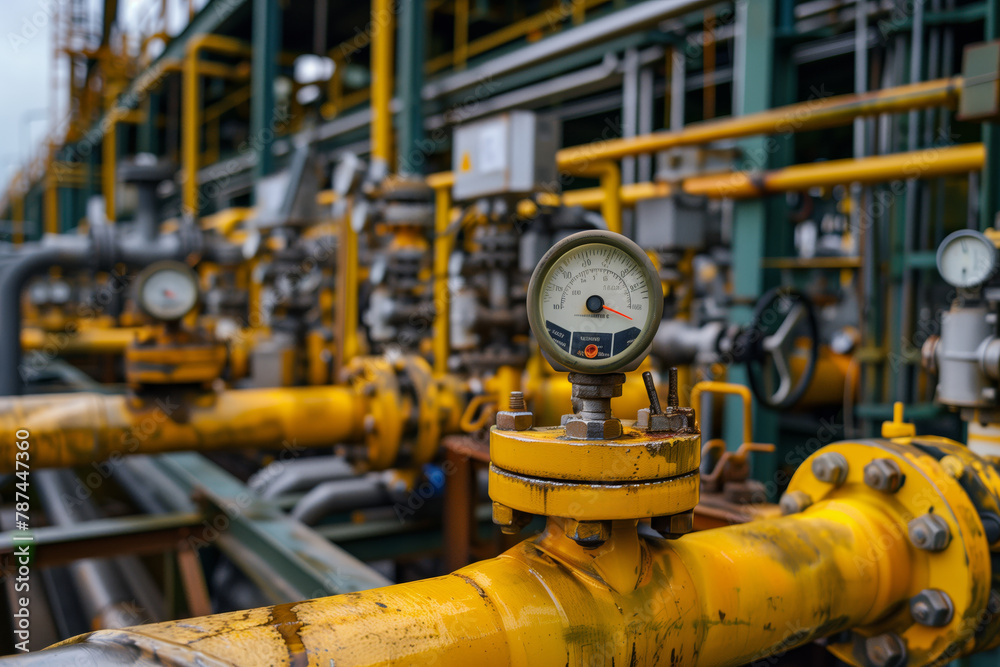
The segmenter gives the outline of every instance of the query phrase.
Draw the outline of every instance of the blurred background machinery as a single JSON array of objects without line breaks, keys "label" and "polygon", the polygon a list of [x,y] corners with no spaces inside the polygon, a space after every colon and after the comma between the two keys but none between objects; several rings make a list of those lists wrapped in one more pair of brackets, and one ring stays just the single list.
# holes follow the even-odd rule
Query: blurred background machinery
[{"label": "blurred background machinery", "polygon": [[[1000,541],[994,462],[1000,455],[997,228],[1000,205],[1000,11],[994,1],[685,0],[525,2],[197,0],[86,3],[60,2],[51,23],[53,101],[49,133],[33,161],[13,173],[0,200],[0,544],[5,574],[13,573],[18,492],[31,497],[33,651],[80,633],[274,605],[235,654],[204,653],[237,664],[268,655],[267,628],[325,614],[331,643],[359,645],[346,662],[375,663],[389,655],[363,649],[350,620],[400,593],[322,600],[290,613],[290,603],[460,571],[477,596],[434,579],[398,591],[432,600],[459,595],[461,612],[496,630],[470,646],[429,641],[412,652],[466,660],[462,651],[493,650],[501,664],[518,662],[515,636],[530,644],[556,620],[514,626],[473,609],[477,597],[513,606],[524,569],[553,567],[606,580],[615,590],[566,627],[594,634],[593,643],[544,644],[563,663],[656,662],[673,645],[649,639],[653,620],[622,632],[608,604],[644,605],[678,586],[699,592],[690,621],[714,629],[670,639],[701,664],[840,662],[878,667],[939,663],[993,648],[998,590],[989,550]],[[600,256],[582,284],[559,286],[571,300],[598,286],[631,294],[641,273],[659,295],[648,327],[604,298],[586,300],[587,331],[533,320],[533,272],[565,238],[631,238],[640,250],[634,273],[608,274]],[[639,497],[594,519],[582,492],[554,510],[495,471],[506,470],[531,488],[562,478],[577,484],[665,485],[654,513]],[[619,354],[604,317],[651,337],[612,381],[568,376],[558,350],[599,361]],[[691,464],[678,474],[614,478],[608,453],[628,438]],[[167,623],[146,636],[95,634],[109,660],[129,642],[151,651],[198,640]],[[828,603],[822,619],[761,589],[734,603],[727,592],[759,573],[773,573],[778,589]],[[379,631],[396,638],[421,628],[420,612],[402,604]],[[554,571],[538,580],[563,610],[578,593]],[[745,561],[719,581],[699,559],[722,553]],[[17,465],[21,441],[30,442],[30,485]],[[208,620],[202,629],[242,627],[237,615]],[[598,442],[585,452],[553,444],[573,437]],[[7,577],[5,605],[18,605],[17,581]],[[0,651],[13,653],[19,637],[10,625]],[[686,568],[690,582],[664,577],[671,564]],[[637,562],[649,578],[626,594]],[[178,649],[179,665],[205,657]],[[753,628],[725,635],[749,614]],[[745,652],[719,651],[740,637]],[[795,544],[823,551],[810,561]],[[541,536],[515,546],[520,530]]]}]

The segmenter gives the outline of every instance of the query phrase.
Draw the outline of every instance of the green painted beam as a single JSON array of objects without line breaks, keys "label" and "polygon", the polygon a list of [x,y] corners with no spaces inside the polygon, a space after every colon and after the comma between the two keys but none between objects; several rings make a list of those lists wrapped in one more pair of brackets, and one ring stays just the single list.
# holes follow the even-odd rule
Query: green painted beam
[{"label": "green painted beam", "polygon": [[253,0],[252,37],[253,46],[251,84],[251,110],[250,129],[251,145],[256,146],[257,160],[254,170],[255,179],[271,174],[274,167],[272,147],[276,127],[274,83],[278,72],[278,57],[281,46],[282,22],[282,10],[278,0]]},{"label": "green painted beam", "polygon": [[398,24],[397,51],[397,96],[401,103],[401,108],[396,118],[398,171],[407,174],[420,174],[427,155],[422,154],[423,120],[421,91],[423,84],[423,64],[426,60],[425,37],[425,12],[423,0],[401,0]]}]

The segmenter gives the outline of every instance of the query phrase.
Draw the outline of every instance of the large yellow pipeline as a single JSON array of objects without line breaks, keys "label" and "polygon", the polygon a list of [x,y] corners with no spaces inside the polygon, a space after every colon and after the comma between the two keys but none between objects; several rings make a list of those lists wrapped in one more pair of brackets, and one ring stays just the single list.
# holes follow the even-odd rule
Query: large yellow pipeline
[{"label": "large yellow pipeline", "polygon": [[23,350],[41,350],[47,354],[57,355],[62,354],[123,354],[126,348],[135,341],[138,335],[149,333],[150,329],[146,327],[116,327],[112,328],[94,327],[79,328],[72,334],[59,332],[53,333],[34,327],[24,327],[21,332],[21,344]]},{"label": "large yellow pipeline", "polygon": [[635,137],[601,141],[561,150],[556,154],[559,169],[568,170],[585,166],[599,160],[618,159],[629,156],[656,152],[682,146],[700,145],[723,139],[731,139],[756,135],[807,131],[848,124],[856,117],[901,112],[957,104],[963,82],[961,76],[906,85],[871,93],[846,95],[815,99],[748,115],[694,123],[676,131],[659,132]]},{"label": "large yellow pipeline", "polygon": [[[891,563],[908,561],[906,542],[895,539],[899,527],[865,501],[831,503],[804,516],[767,520],[689,535],[677,541],[638,538],[634,521],[615,521],[611,541],[589,552],[565,537],[560,520],[550,520],[546,532],[492,560],[480,562],[443,577],[335,597],[117,631],[99,631],[70,641],[85,642],[93,650],[122,647],[157,656],[167,665],[194,664],[257,666],[335,664],[339,667],[388,664],[489,665],[738,665],[830,633],[872,622],[903,599],[910,572]],[[857,568],[853,556],[875,549],[884,555],[873,568]]]},{"label": "large yellow pipeline", "polygon": [[[219,393],[186,395],[180,391],[162,393],[158,398],[142,399],[127,396],[84,393],[0,398],[0,429],[6,432],[28,429],[32,468],[82,465],[135,453],[160,453],[168,451],[269,448],[291,445],[306,448],[359,440],[364,433],[363,423],[366,401],[351,387],[307,387],[224,391]],[[16,450],[13,438],[0,442],[0,473],[13,472]]]},{"label": "large yellow pipeline", "polygon": [[183,209],[186,213],[198,214],[198,194],[197,175],[199,164],[201,129],[201,102],[200,77],[203,72],[225,73],[228,69],[216,67],[209,70],[199,62],[201,53],[206,50],[229,55],[246,56],[251,53],[251,48],[240,40],[213,34],[202,34],[194,37],[188,42],[183,66],[183,93],[182,158],[185,176],[182,193]]}]

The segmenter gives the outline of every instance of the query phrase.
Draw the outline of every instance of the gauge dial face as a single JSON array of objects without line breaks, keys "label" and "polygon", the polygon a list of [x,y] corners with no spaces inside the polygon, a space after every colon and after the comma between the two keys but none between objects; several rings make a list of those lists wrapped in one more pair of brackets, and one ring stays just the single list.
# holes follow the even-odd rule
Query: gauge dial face
[{"label": "gauge dial face", "polygon": [[952,286],[960,288],[971,288],[982,284],[995,273],[997,261],[997,250],[993,243],[982,233],[972,230],[959,230],[945,238],[937,252],[937,265],[942,278]]},{"label": "gauge dial face", "polygon": [[143,311],[156,319],[164,321],[172,321],[180,319],[194,309],[198,301],[198,289],[196,276],[187,266],[179,263],[170,262],[156,265],[147,268],[138,285],[138,302]]},{"label": "gauge dial face", "polygon": [[529,316],[535,336],[550,359],[573,371],[597,373],[614,372],[624,369],[645,354],[658,326],[662,311],[662,291],[660,281],[650,260],[640,248],[625,237],[607,232],[582,232],[566,238],[550,250],[534,273],[529,291]]}]

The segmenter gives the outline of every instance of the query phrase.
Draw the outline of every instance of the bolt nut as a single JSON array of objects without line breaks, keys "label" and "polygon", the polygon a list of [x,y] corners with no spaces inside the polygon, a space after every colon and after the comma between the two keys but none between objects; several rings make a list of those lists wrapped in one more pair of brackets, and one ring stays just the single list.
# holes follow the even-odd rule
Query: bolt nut
[{"label": "bolt nut", "polygon": [[872,461],[864,467],[864,480],[866,485],[875,490],[886,493],[896,493],[902,486],[906,478],[897,462],[887,458],[880,458]]},{"label": "bolt nut", "polygon": [[992,546],[1000,542],[1000,517],[995,513],[989,512],[985,512],[978,515],[983,525],[985,534],[988,544]]},{"label": "bolt nut", "polygon": [[847,477],[849,466],[847,459],[844,455],[838,452],[826,452],[813,459],[812,466],[812,472],[818,480],[837,486],[843,484]]},{"label": "bolt nut", "polygon": [[493,523],[500,526],[502,534],[514,535],[520,532],[523,527],[530,523],[532,516],[531,514],[514,509],[500,503],[494,502],[492,505],[492,515]]},{"label": "bolt nut", "polygon": [[910,610],[913,620],[921,625],[932,627],[944,627],[950,623],[954,614],[954,607],[950,598],[945,592],[937,589],[924,589],[910,599]]},{"label": "bolt nut", "polygon": [[568,520],[565,526],[566,535],[584,549],[590,549],[596,548],[604,544],[611,536],[611,521],[586,521]]},{"label": "bolt nut", "polygon": [[910,521],[908,525],[908,532],[911,543],[920,550],[936,552],[944,550],[949,544],[951,540],[951,534],[948,524],[939,514],[925,514]]},{"label": "bolt nut", "polygon": [[617,438],[622,435],[622,426],[620,420],[616,419],[590,420],[585,420],[577,418],[572,418],[565,422],[566,435],[576,439],[599,440],[608,440]]},{"label": "bolt nut", "polygon": [[533,427],[533,413],[529,411],[515,411],[505,410],[496,412],[496,426],[499,430],[514,431],[524,431]]},{"label": "bolt nut", "polygon": [[900,667],[906,663],[907,655],[905,645],[900,637],[892,633],[887,633],[866,639],[865,650],[866,656],[873,667]]},{"label": "bolt nut", "polygon": [[636,426],[655,432],[691,433],[695,431],[695,416],[693,408],[676,408],[668,407],[658,414],[651,414],[649,408],[640,409],[637,414]]},{"label": "bolt nut", "polygon": [[665,516],[653,517],[651,520],[651,528],[657,532],[663,537],[669,539],[675,539],[683,535],[693,531],[693,525],[694,521],[693,510]]},{"label": "bolt nut", "polygon": [[813,504],[812,498],[806,493],[802,491],[792,491],[784,494],[779,503],[780,508],[785,515],[795,514],[803,511]]}]

